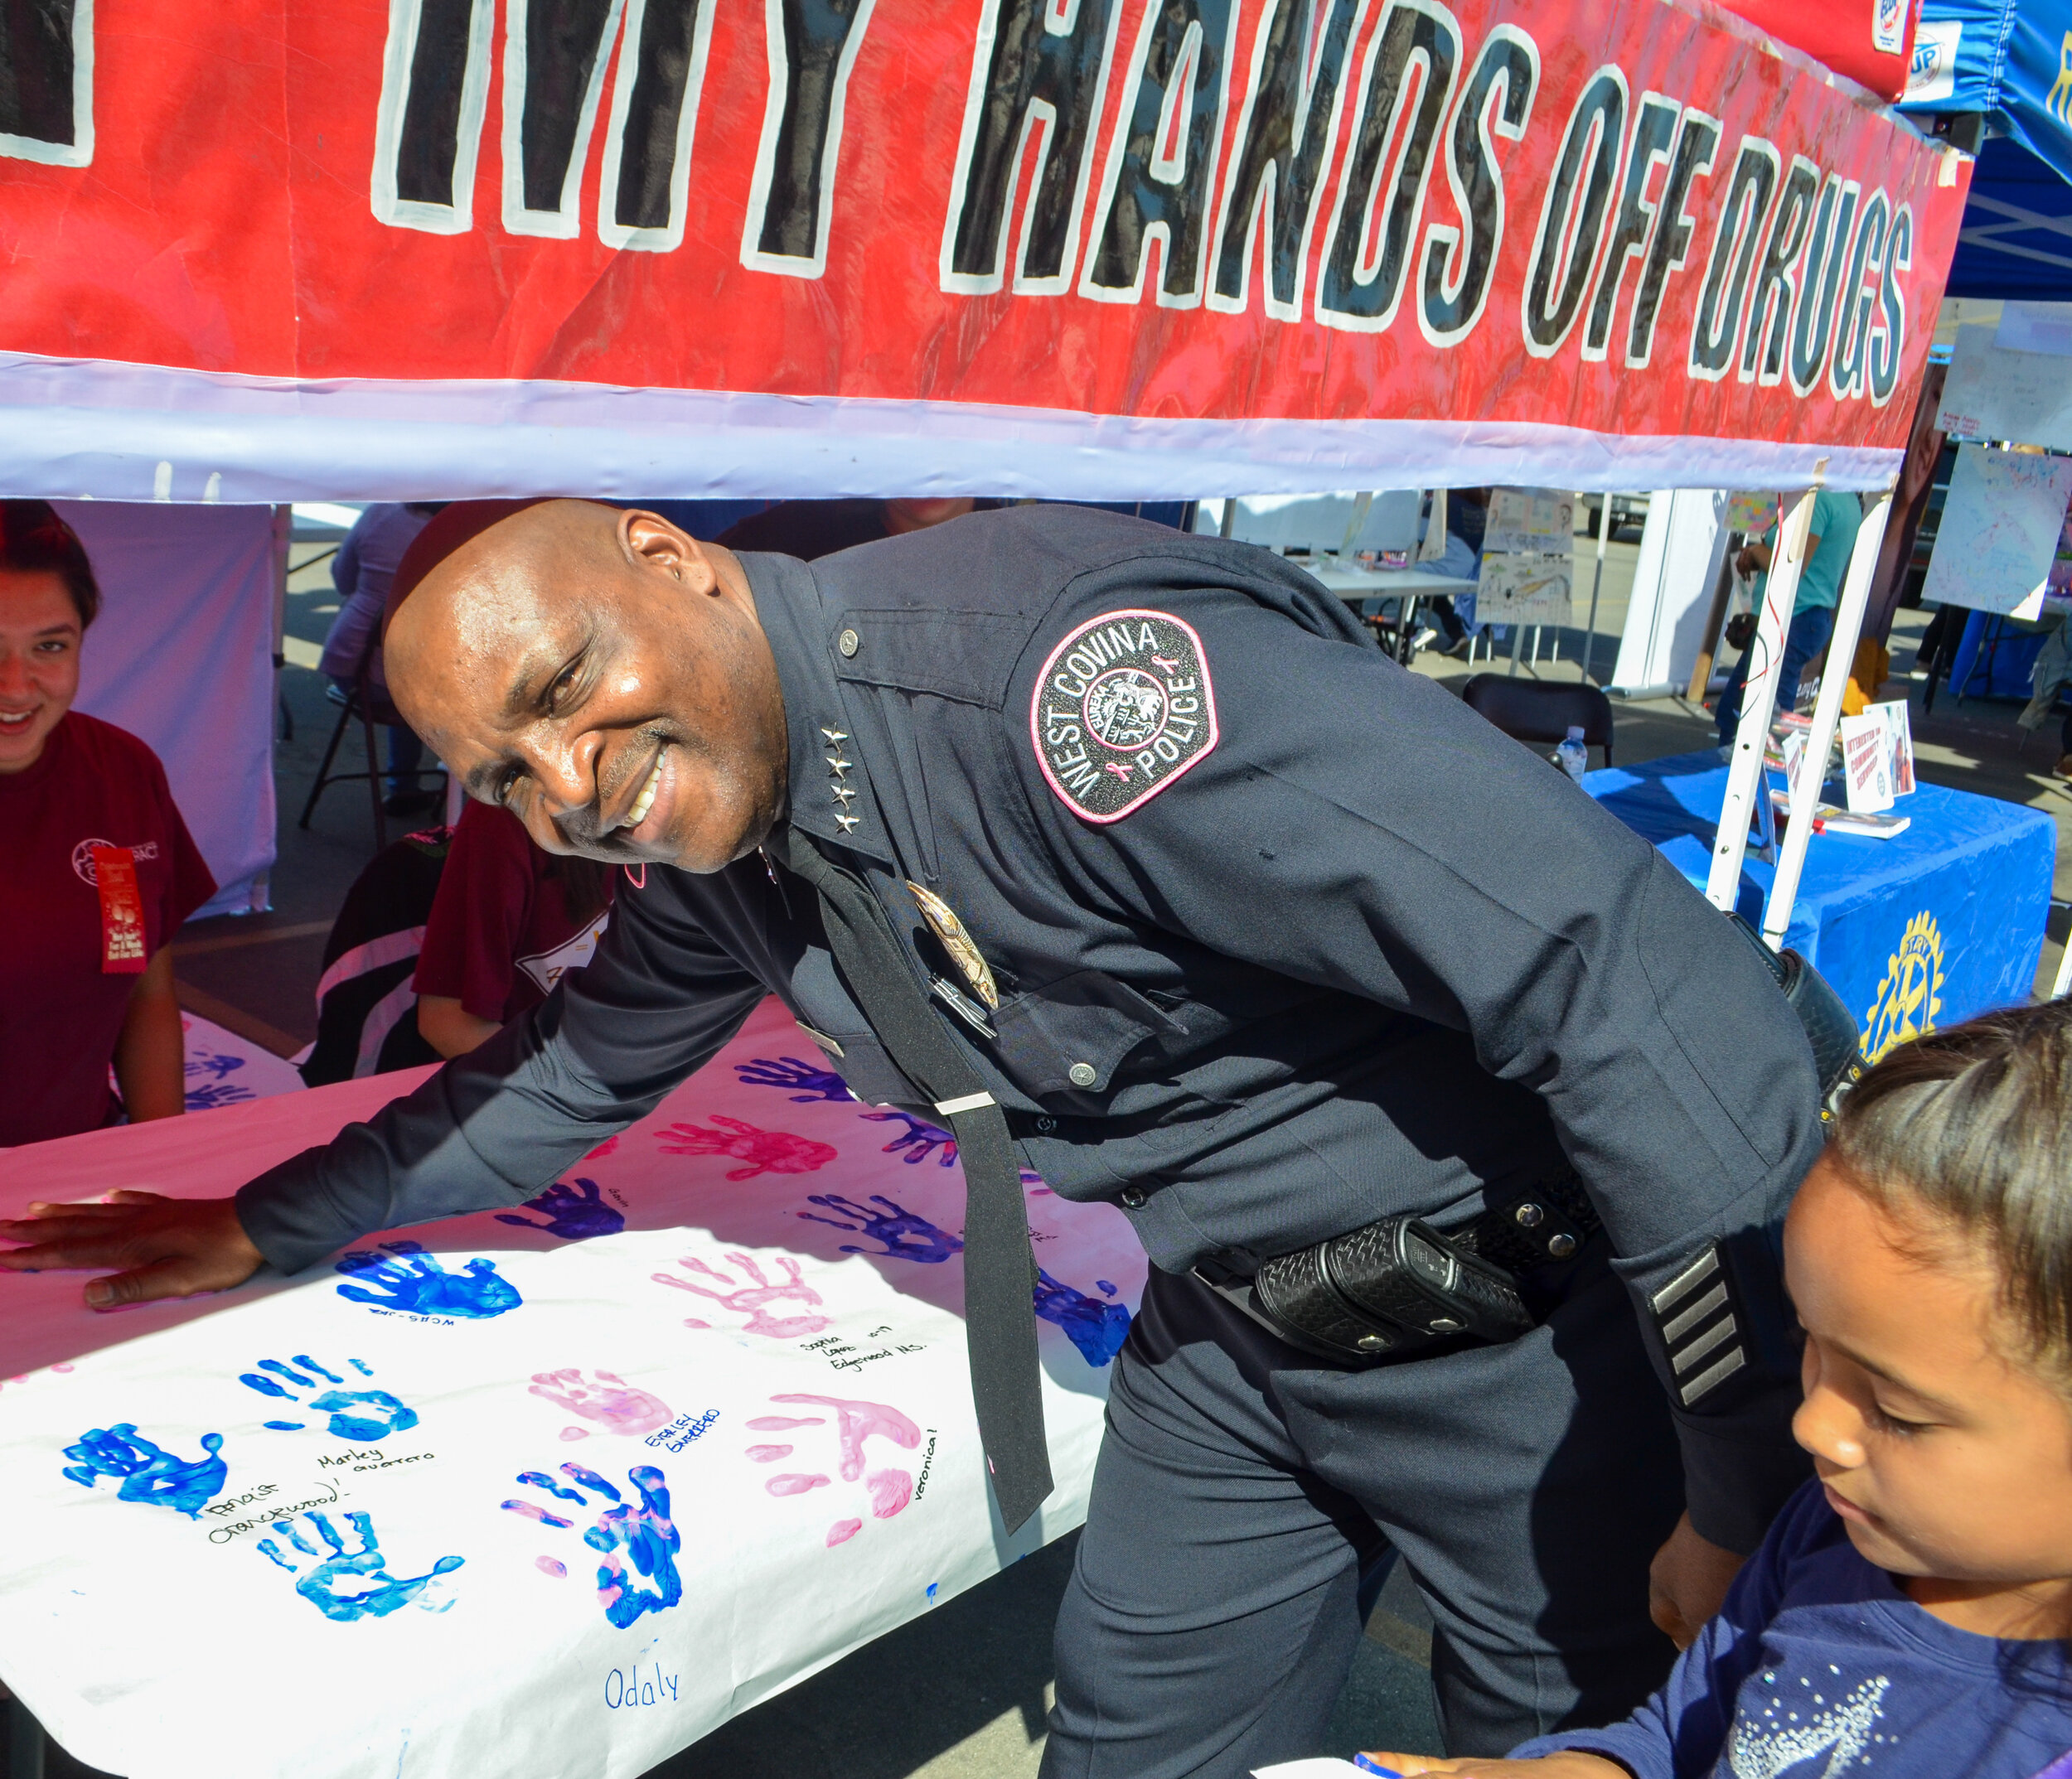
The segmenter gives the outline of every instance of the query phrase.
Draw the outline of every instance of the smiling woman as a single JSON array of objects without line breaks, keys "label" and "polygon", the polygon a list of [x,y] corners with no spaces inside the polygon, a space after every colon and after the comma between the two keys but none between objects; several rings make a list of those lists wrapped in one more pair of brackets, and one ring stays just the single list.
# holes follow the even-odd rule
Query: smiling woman
[{"label": "smiling woman", "polygon": [[[177,1114],[184,1107],[181,1023],[166,940],[216,887],[172,798],[162,764],[147,745],[125,731],[70,709],[78,689],[82,636],[99,607],[98,586],[80,540],[45,502],[0,501],[0,834],[5,834],[7,866],[0,878],[0,1148],[70,1134],[128,1116],[138,1120]],[[120,1098],[108,1085],[112,1063]]]}]

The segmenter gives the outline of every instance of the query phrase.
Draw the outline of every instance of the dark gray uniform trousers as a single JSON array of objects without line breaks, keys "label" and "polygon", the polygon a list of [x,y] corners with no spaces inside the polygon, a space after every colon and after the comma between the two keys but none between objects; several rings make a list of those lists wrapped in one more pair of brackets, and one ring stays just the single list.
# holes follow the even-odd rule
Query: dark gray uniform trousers
[{"label": "dark gray uniform trousers", "polygon": [[1644,1356],[1631,1298],[1605,1265],[1601,1241],[1591,1245],[1546,1323],[1518,1342],[1358,1371],[1329,1369],[1271,1337],[1192,1279],[1152,1270],[1140,1316],[1116,1363],[1087,1520],[1056,1630],[1056,1691],[1043,1779],[1240,1779],[1256,1766],[1315,1754],[1363,1628],[1355,1603],[1360,1570],[1394,1545],[1436,1620],[1432,1669],[1450,1752],[1497,1755],[1537,1733],[1621,1717],[1663,1679],[1675,1651],[1647,1617],[1648,1563],[1682,1508],[1682,1465],[1661,1386]]}]

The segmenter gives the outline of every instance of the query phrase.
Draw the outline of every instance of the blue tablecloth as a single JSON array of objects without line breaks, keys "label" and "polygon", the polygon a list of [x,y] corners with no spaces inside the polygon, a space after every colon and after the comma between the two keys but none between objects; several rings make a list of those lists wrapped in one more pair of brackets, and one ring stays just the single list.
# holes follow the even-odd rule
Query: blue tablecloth
[{"label": "blue tablecloth", "polygon": [[[1785,942],[1813,963],[1857,1015],[1866,1053],[1874,1056],[1905,1037],[2028,998],[2040,957],[2054,873],[2056,824],[2044,811],[1924,783],[1896,808],[1912,819],[1907,831],[1887,841],[1823,832],[1813,836]],[[1588,773],[1584,787],[1629,828],[1655,844],[1702,889],[1728,775],[1714,749]],[[1774,868],[1752,858],[1745,863],[1738,910],[1759,926]]]}]

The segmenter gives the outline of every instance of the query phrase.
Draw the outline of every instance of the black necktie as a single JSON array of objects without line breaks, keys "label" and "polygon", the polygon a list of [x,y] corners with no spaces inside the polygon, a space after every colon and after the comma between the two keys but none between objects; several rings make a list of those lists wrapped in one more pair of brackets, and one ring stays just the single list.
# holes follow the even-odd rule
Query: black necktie
[{"label": "black necktie", "polygon": [[816,891],[830,950],[844,979],[896,1067],[927,1095],[956,1135],[967,1187],[964,1265],[967,1344],[978,1425],[997,1501],[1008,1531],[1017,1530],[1053,1487],[1043,1425],[1032,1293],[1035,1279],[1018,1160],[1004,1115],[968,1058],[958,1050],[925,999],[883,908],[864,882],[830,862],[807,836],[787,824],[772,832],[764,850]]}]

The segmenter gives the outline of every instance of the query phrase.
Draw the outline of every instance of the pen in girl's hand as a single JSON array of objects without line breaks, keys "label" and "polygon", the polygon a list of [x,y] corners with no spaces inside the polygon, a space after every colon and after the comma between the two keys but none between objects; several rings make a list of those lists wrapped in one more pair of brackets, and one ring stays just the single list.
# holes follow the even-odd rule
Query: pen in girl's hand
[{"label": "pen in girl's hand", "polygon": [[1382,1766],[1363,1752],[1356,1752],[1353,1758],[1354,1764],[1360,1771],[1371,1774],[1382,1776],[1382,1779],[1403,1779],[1397,1770]]}]

